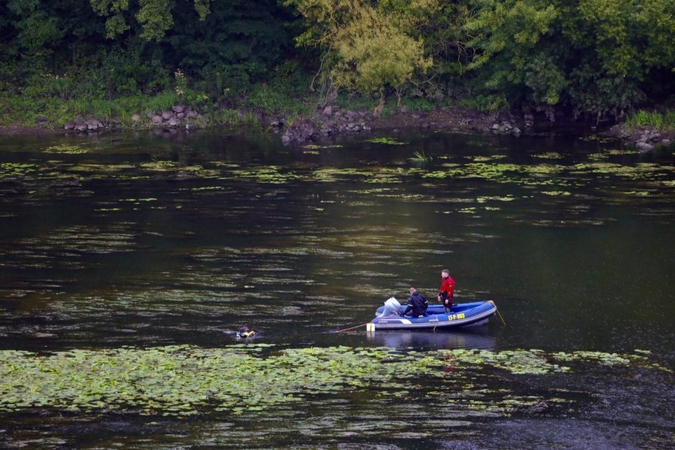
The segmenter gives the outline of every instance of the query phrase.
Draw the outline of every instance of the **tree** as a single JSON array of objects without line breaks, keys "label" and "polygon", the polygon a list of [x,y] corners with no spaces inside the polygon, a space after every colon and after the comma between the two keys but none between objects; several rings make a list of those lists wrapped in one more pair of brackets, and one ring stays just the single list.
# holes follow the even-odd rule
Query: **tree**
[{"label": "tree", "polygon": [[103,28],[102,23],[90,8],[83,8],[78,0],[55,0],[51,1],[29,0],[11,0],[1,7],[0,30],[3,36],[3,43],[0,62],[9,65],[3,72],[3,77],[14,77],[13,83],[21,84],[21,80],[28,78],[30,74],[47,71],[53,73],[63,73],[65,67],[82,54],[88,54],[102,44],[103,40],[100,32]]},{"label": "tree", "polygon": [[50,45],[60,40],[63,34],[58,25],[58,18],[50,15],[48,9],[41,5],[40,0],[10,0],[7,4],[7,8],[10,14],[10,26],[13,30],[15,48],[20,52],[24,52],[32,57],[38,57],[50,51]]},{"label": "tree", "polygon": [[[150,40],[159,40],[173,27],[174,21],[172,13],[175,6],[175,0],[139,0],[137,5],[131,4],[130,0],[90,0],[92,8],[100,15],[106,18],[107,37],[112,38],[131,29],[130,22],[136,21],[141,29],[140,37]],[[209,14],[211,0],[193,0],[195,8],[202,21]]]},{"label": "tree", "polygon": [[198,82],[212,95],[221,97],[225,90],[232,96],[250,87],[251,83],[265,82],[274,72],[274,68],[289,56],[289,49],[293,49],[293,43],[284,26],[284,22],[291,18],[290,14],[274,0],[231,0],[227,2],[214,2],[210,13],[204,20],[200,20],[193,8],[186,4],[176,5],[176,24],[160,42],[164,51],[164,58],[167,63],[180,68],[187,74],[202,81]]},{"label": "tree", "polygon": [[420,32],[424,38],[426,51],[434,60],[434,71],[438,77],[443,78],[447,81],[452,81],[465,72],[468,64],[473,59],[473,54],[467,45],[468,37],[463,27],[472,12],[467,1],[461,0],[443,2],[438,10],[429,17],[429,21],[421,27]]},{"label": "tree", "polygon": [[587,112],[599,117],[607,113],[618,116],[650,98],[663,100],[664,96],[671,95],[675,86],[675,48],[671,37],[675,34],[675,0],[579,0],[574,7],[570,5],[561,8],[563,19],[561,34],[570,47],[578,50],[579,59],[570,69],[570,101],[577,111]]},{"label": "tree", "polygon": [[299,45],[317,46],[323,50],[321,73],[327,79],[330,86],[368,95],[373,94],[384,95],[387,88],[392,88],[400,99],[406,85],[413,82],[416,76],[425,73],[432,64],[432,59],[425,55],[423,37],[415,35],[417,30],[439,7],[438,0],[415,0],[411,1],[391,0],[372,2],[365,0],[286,0],[285,4],[294,5],[306,21],[307,29],[297,40]]},{"label": "tree", "polygon": [[[675,31],[675,0],[472,0],[477,12],[466,22],[465,29],[471,37],[469,44],[477,54],[470,65],[476,75],[493,94],[503,96],[509,105],[525,104],[541,108],[566,107],[578,114],[588,114],[600,118],[608,114],[618,116],[646,98],[646,92],[653,91],[654,86],[673,86],[675,79],[672,70],[675,65],[675,51],[671,37]],[[661,83],[649,83],[655,76]]]},{"label": "tree", "polygon": [[557,47],[554,43],[554,26],[559,14],[555,5],[545,0],[476,0],[477,12],[467,22],[464,27],[470,38],[468,45],[475,50],[475,55],[468,67],[473,70],[480,70],[485,88],[504,96],[510,104],[524,100],[538,105],[549,106],[558,104],[561,93],[567,83],[556,53]]}]

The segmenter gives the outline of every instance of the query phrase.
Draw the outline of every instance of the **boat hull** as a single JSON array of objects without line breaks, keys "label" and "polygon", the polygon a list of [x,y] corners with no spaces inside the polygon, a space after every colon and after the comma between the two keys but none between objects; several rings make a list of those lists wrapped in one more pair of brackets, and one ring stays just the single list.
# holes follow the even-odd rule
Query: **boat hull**
[{"label": "boat hull", "polygon": [[[378,308],[376,312],[376,316],[371,322],[375,330],[415,330],[444,329],[457,328],[480,325],[488,321],[488,319],[496,313],[497,309],[496,305],[491,301],[481,301],[454,305],[450,313],[445,312],[443,305],[429,305],[426,316],[420,317],[393,315],[381,317],[385,307]],[[407,306],[403,305],[398,312],[402,314]]]}]

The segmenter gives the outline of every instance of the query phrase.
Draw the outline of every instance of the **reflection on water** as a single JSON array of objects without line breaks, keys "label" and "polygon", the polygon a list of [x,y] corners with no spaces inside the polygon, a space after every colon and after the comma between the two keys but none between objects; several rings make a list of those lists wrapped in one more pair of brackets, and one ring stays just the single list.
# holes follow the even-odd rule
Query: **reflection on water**
[{"label": "reflection on water", "polygon": [[[230,331],[245,325],[261,332],[261,341],[293,347],[394,347],[398,351],[539,348],[551,351],[592,350],[619,352],[640,349],[668,357],[675,353],[674,215],[675,211],[675,160],[671,149],[642,155],[613,143],[556,140],[510,139],[438,134],[398,136],[408,144],[393,146],[362,141],[346,142],[340,147],[287,149],[275,141],[204,135],[178,142],[142,137],[5,139],[0,146],[0,348],[51,351],[63,349],[190,344],[210,348],[235,344]],[[273,416],[303,423],[286,439],[287,424],[254,413],[239,420],[245,433],[260,432],[254,446],[288,446],[305,438],[319,446],[331,446],[355,436],[384,438],[366,424],[393,433],[415,418],[426,405],[414,402],[398,412],[398,426],[387,426],[377,399],[363,394],[333,399],[343,409],[316,401],[309,410],[275,410]],[[444,266],[457,281],[457,302],[493,299],[506,320],[505,326],[494,318],[486,327],[454,333],[364,332],[375,308],[391,295],[404,299],[410,284],[433,300]],[[455,427],[470,442],[480,442],[466,404],[439,420],[436,414],[423,415],[428,428],[412,437],[421,438]],[[153,422],[160,436],[169,428],[199,436],[197,442],[233,443],[234,427],[227,417],[208,426]],[[117,442],[115,428],[139,432],[123,420],[109,423],[109,445],[143,448],[142,437]],[[31,417],[14,421],[16,429],[30,430]],[[43,430],[57,448],[61,434]],[[176,436],[168,446],[191,445]],[[415,152],[424,152],[428,161],[414,160]],[[396,448],[407,448],[405,440],[392,440]],[[402,408],[400,400],[383,406]],[[319,436],[338,430],[327,441]],[[320,424],[305,417],[323,416]],[[362,324],[352,332],[335,333]]]},{"label": "reflection on water", "polygon": [[422,349],[483,349],[494,350],[496,347],[496,338],[493,331],[483,326],[477,326],[474,331],[469,329],[457,332],[441,332],[423,331],[419,332],[403,331],[382,331],[367,333],[369,341],[379,346],[391,347],[405,349],[409,348]]}]

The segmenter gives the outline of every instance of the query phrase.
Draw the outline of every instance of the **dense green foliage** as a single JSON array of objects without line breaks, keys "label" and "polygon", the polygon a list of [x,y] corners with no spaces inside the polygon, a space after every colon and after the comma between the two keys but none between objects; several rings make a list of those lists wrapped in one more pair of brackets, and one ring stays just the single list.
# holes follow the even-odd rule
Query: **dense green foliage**
[{"label": "dense green foliage", "polygon": [[197,0],[193,3],[162,0],[119,1],[91,0],[91,5],[71,0],[41,1],[37,0],[11,0],[0,6],[1,17],[0,28],[6,43],[0,51],[1,90],[38,98],[46,96],[68,99],[76,97],[113,98],[132,95],[155,95],[163,91],[183,89],[189,103],[205,97],[215,102],[245,91],[253,85],[270,79],[270,72],[284,63],[292,64],[293,44],[284,24],[292,17],[273,0],[212,2]]},{"label": "dense green foliage", "polygon": [[[646,356],[645,351],[622,355],[589,351],[546,353],[541,350],[493,351],[457,349],[405,354],[390,348],[311,347],[304,349],[271,349],[277,352],[265,352],[271,345],[249,343],[209,349],[181,345],[140,349],[128,347],[101,351],[75,350],[46,355],[10,350],[0,350],[0,412],[15,412],[47,407],[69,412],[121,412],[181,417],[216,412],[238,415],[248,411],[263,411],[279,405],[300,402],[317,395],[327,396],[347,391],[374,390],[382,397],[404,397],[413,389],[424,389],[424,381],[454,383],[450,394],[454,402],[468,396],[473,410],[506,415],[517,406],[527,407],[532,404],[532,397],[516,399],[509,389],[501,388],[498,392],[509,393],[503,401],[493,391],[489,401],[481,400],[474,386],[478,379],[482,383],[493,376],[486,368],[518,376],[530,375],[551,376],[572,372],[569,363],[583,363],[609,367],[640,367],[653,373],[672,372]],[[456,377],[451,373],[457,368],[473,376]],[[547,401],[537,396],[536,403]]]},{"label": "dense green foliage", "polygon": [[675,48],[671,42],[675,29],[675,0],[378,0],[198,0],[188,1],[162,0],[53,0],[7,0],[0,3],[0,28],[4,44],[0,49],[0,99],[6,112],[1,120],[18,117],[11,113],[14,97],[30,103],[36,111],[45,107],[43,99],[102,101],[118,101],[123,98],[159,96],[206,110],[240,108],[285,109],[289,100],[318,91],[330,100],[343,93],[374,99],[396,94],[398,101],[422,97],[428,102],[445,105],[460,102],[483,109],[519,108],[549,112],[564,111],[595,118],[618,117],[658,103],[672,108],[675,87]]},{"label": "dense green foliage", "polygon": [[479,54],[471,63],[485,82],[486,87],[503,96],[508,104],[521,103],[541,107],[558,105],[570,108],[576,113],[586,113],[601,116],[607,114],[619,115],[640,103],[673,90],[675,59],[669,40],[675,30],[675,2],[671,0],[578,0],[574,1],[514,0],[477,0],[478,13],[468,21],[465,28],[473,37],[469,43]]},{"label": "dense green foliage", "polygon": [[364,0],[333,1],[329,0],[287,0],[286,4],[295,6],[307,22],[307,30],[297,38],[300,44],[313,45],[323,49],[327,58],[325,73],[329,88],[343,88],[366,95],[375,93],[382,96],[387,88],[394,89],[400,101],[404,88],[425,73],[432,64],[432,59],[425,54],[422,35],[413,32],[441,8],[437,0],[415,0],[407,2],[382,1],[375,3]]}]

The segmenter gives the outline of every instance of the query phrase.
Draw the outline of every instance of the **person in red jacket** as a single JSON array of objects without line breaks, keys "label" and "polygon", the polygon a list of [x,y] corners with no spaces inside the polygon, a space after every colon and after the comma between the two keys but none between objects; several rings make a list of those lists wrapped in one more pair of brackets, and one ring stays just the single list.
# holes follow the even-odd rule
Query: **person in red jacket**
[{"label": "person in red jacket", "polygon": [[438,296],[438,301],[443,303],[445,308],[445,312],[448,313],[451,311],[453,303],[455,281],[450,276],[448,269],[443,269],[441,273],[442,278]]}]

